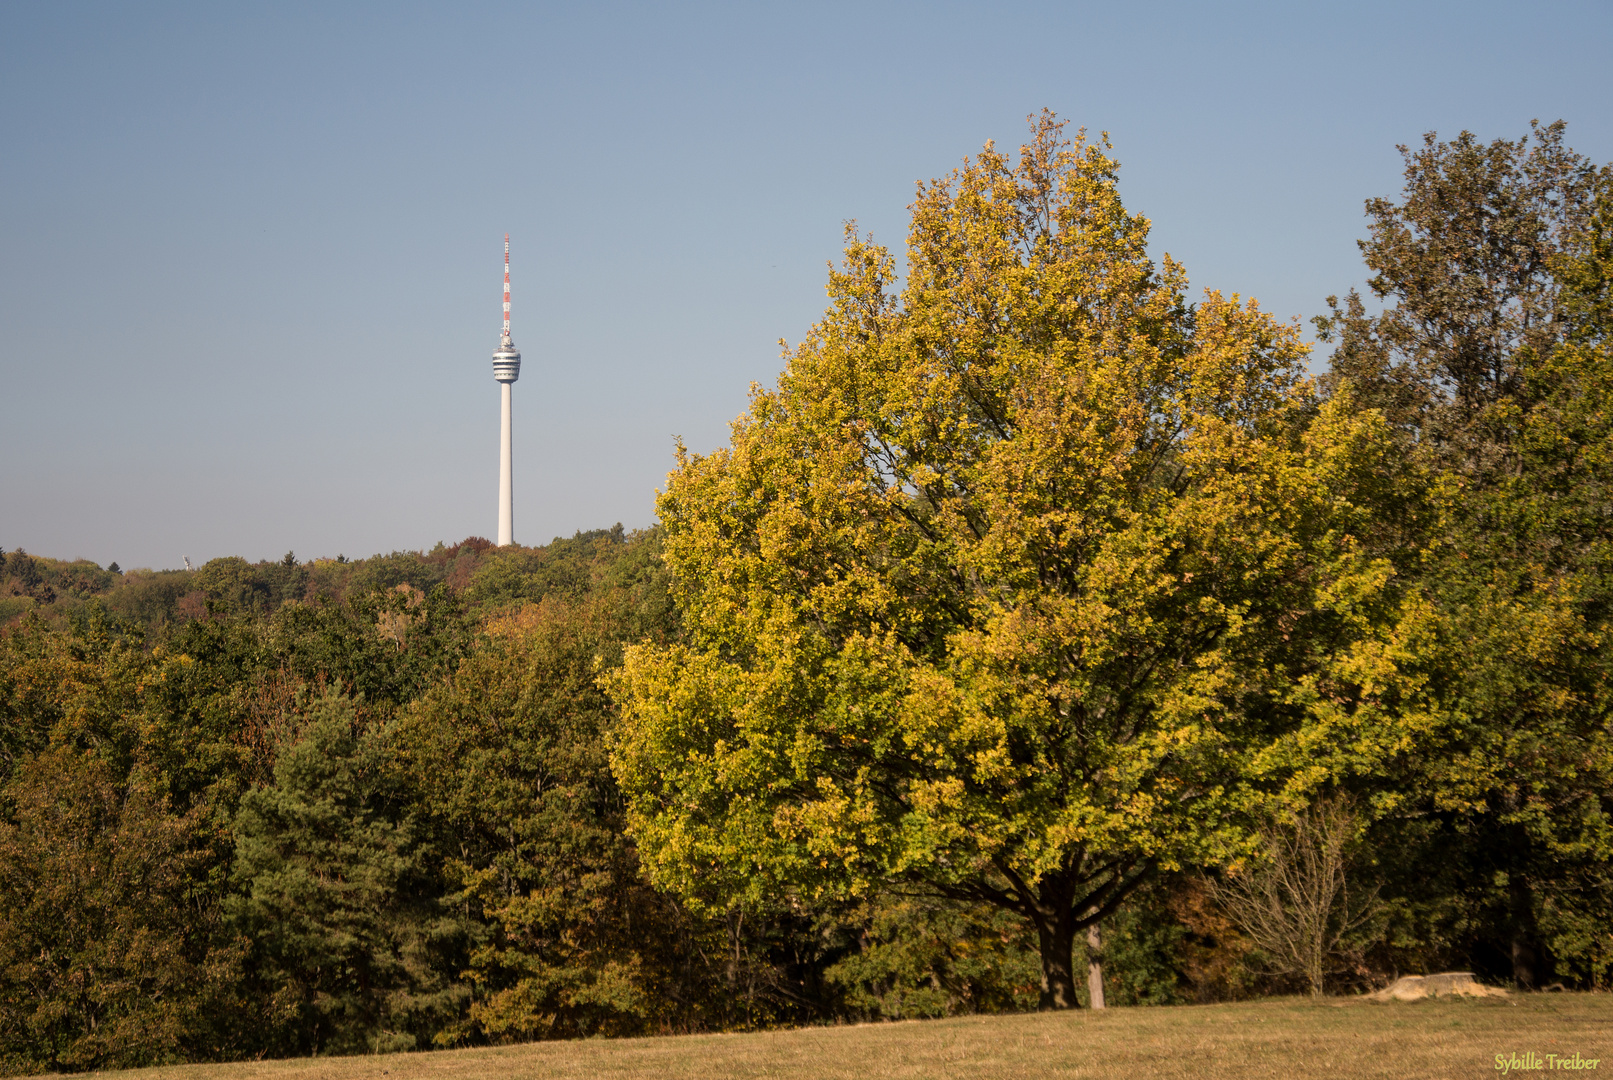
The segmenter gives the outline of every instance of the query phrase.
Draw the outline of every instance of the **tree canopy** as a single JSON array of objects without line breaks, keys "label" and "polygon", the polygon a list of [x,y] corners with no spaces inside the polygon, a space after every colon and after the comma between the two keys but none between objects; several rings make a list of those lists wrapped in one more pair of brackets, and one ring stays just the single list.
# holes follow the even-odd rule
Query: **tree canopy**
[{"label": "tree canopy", "polygon": [[1406,157],[1403,198],[1368,200],[1369,236],[1361,244],[1382,310],[1370,315],[1354,293],[1316,323],[1337,346],[1327,381],[1337,391],[1392,418],[1403,453],[1408,495],[1422,510],[1400,543],[1418,554],[1390,635],[1419,644],[1394,662],[1395,715],[1421,714],[1417,741],[1375,778],[1374,793],[1386,812],[1378,828],[1382,847],[1411,860],[1401,914],[1408,939],[1449,935],[1530,986],[1551,969],[1595,980],[1613,967],[1613,945],[1600,930],[1611,917],[1608,865],[1613,855],[1613,739],[1608,692],[1613,546],[1607,503],[1613,447],[1613,355],[1609,353],[1608,283],[1613,175],[1565,147],[1562,123],[1535,127],[1531,138],[1481,143],[1467,132],[1446,143],[1432,133]]},{"label": "tree canopy", "polygon": [[1044,113],[1016,161],[990,145],[949,177],[919,186],[900,288],[890,252],[850,232],[843,266],[830,272],[828,311],[734,428],[730,446],[704,458],[683,453],[658,504],[686,642],[632,647],[615,685],[624,713],[614,758],[643,858],[658,883],[718,903],[775,889],[853,896],[896,882],[1001,906],[1030,920],[1041,944],[1044,1008],[1075,1005],[1071,953],[1075,932],[1112,912],[1153,870],[1234,859],[1247,841],[1248,812],[1270,791],[1329,656],[1390,572],[1368,543],[1375,502],[1385,498],[1388,431],[1375,416],[1317,403],[1305,378],[1300,335],[1234,295],[1187,302],[1183,269],[1147,256],[1148,221],[1123,207],[1108,150]]}]

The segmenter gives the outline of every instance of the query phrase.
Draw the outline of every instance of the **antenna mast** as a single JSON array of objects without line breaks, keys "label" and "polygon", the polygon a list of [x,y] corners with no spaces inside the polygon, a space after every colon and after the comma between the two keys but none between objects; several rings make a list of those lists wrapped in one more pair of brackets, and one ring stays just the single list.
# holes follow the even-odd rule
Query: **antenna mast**
[{"label": "antenna mast", "polygon": [[510,341],[510,276],[509,267],[510,255],[509,234],[506,233],[504,247],[503,315],[503,328],[502,335],[505,342]]}]

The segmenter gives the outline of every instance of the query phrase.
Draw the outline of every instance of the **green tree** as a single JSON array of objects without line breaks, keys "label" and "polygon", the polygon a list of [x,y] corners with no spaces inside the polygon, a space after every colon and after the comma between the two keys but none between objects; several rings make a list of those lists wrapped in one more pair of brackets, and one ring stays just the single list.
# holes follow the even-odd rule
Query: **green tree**
[{"label": "green tree", "polygon": [[1393,662],[1401,697],[1389,707],[1402,718],[1419,714],[1420,738],[1389,760],[1374,782],[1378,847],[1384,851],[1404,937],[1433,943],[1428,960],[1509,972],[1520,985],[1534,985],[1554,964],[1571,977],[1598,983],[1613,973],[1613,948],[1591,928],[1613,917],[1606,903],[1613,853],[1613,745],[1608,724],[1609,613],[1613,610],[1613,535],[1605,510],[1613,453],[1613,361],[1607,349],[1608,174],[1565,147],[1561,123],[1536,128],[1532,139],[1481,144],[1467,132],[1447,144],[1430,135],[1406,160],[1403,197],[1368,201],[1369,238],[1361,243],[1383,311],[1370,316],[1354,295],[1317,324],[1338,345],[1327,382],[1351,399],[1393,417],[1406,447],[1405,470],[1426,511],[1405,542],[1419,553],[1399,627],[1392,634],[1419,644]]},{"label": "green tree", "polygon": [[[604,750],[617,710],[598,685],[599,676],[619,664],[625,640],[674,637],[655,533],[625,537],[619,529],[583,535],[539,551],[510,553],[483,565],[473,585],[485,604],[501,608],[451,677],[430,689],[399,717],[397,744],[423,818],[432,824],[444,896],[477,927],[477,942],[464,964],[476,995],[463,1025],[440,1033],[440,1041],[540,1038],[727,1026],[803,1016],[801,995],[785,992],[770,921],[696,918],[653,889],[640,874],[635,849],[623,832],[624,807]],[[537,595],[542,601],[511,608],[510,600]],[[811,917],[796,920],[809,932]]]},{"label": "green tree", "polygon": [[1038,1000],[1040,969],[1036,946],[1024,921],[1000,907],[984,904],[968,904],[922,895],[886,895],[863,905],[850,916],[858,928],[856,947],[826,970],[828,981],[845,989],[845,1006],[852,1014],[893,1020],[1008,1011],[1030,1007]]},{"label": "green tree", "polygon": [[106,607],[117,616],[135,621],[145,629],[149,641],[154,644],[167,628],[181,621],[180,606],[194,591],[193,574],[185,571],[153,571],[136,569],[126,573],[106,598]]},{"label": "green tree", "polygon": [[267,992],[264,1036],[269,1048],[284,1052],[380,1052],[414,1047],[455,1015],[465,995],[445,978],[440,954],[452,948],[463,930],[435,906],[420,872],[421,857],[413,823],[405,817],[390,774],[384,732],[362,723],[351,701],[332,693],[316,704],[295,742],[279,755],[272,786],[252,789],[242,797],[235,825],[237,893],[227,903],[231,924],[250,941],[252,974]]},{"label": "green tree", "polygon": [[485,636],[451,679],[428,691],[400,720],[397,739],[420,806],[442,834],[444,887],[451,903],[461,906],[485,929],[466,966],[477,992],[465,1026],[442,1036],[449,1042],[479,1034],[496,1039],[570,1036],[640,1030],[657,1007],[643,953],[654,950],[658,901],[639,880],[633,853],[621,831],[619,797],[609,776],[602,739],[614,712],[594,681],[603,653],[618,653],[606,604],[574,605],[555,598],[492,621]]},{"label": "green tree", "polygon": [[214,858],[202,814],[174,815],[149,773],[138,769],[125,780],[96,753],[58,744],[27,760],[4,791],[10,819],[0,825],[0,1039],[0,1063],[7,1072],[86,1071],[228,1055],[239,1045],[221,1021],[238,1001],[239,953],[220,931],[218,897],[198,887],[199,870]]},{"label": "green tree", "polygon": [[1328,298],[1330,314],[1315,320],[1322,340],[1336,343],[1327,383],[1351,382],[1364,407],[1376,408],[1446,461],[1468,469],[1495,470],[1511,442],[1505,420],[1492,407],[1528,394],[1528,358],[1545,356],[1566,333],[1561,284],[1554,265],[1585,232],[1596,181],[1594,165],[1563,145],[1564,123],[1532,127],[1532,138],[1482,143],[1466,131],[1447,144],[1428,132],[1420,149],[1402,146],[1406,183],[1400,201],[1377,197],[1366,202],[1369,237],[1359,244],[1372,275],[1367,284],[1374,298],[1387,304],[1379,314],[1369,315],[1359,294]]},{"label": "green tree", "polygon": [[614,686],[625,711],[612,760],[630,802],[630,825],[653,880],[711,906],[790,891],[810,901],[898,884],[1017,913],[1039,940],[1042,1007],[1076,1006],[1071,950],[1080,930],[1112,913],[1153,870],[1230,857],[1250,840],[1241,816],[1261,795],[1251,779],[1304,720],[1329,648],[1348,637],[1392,571],[1363,544],[1382,494],[1386,434],[1378,421],[1332,406],[1315,419],[1296,329],[1215,292],[1190,307],[1180,266],[1147,257],[1148,221],[1121,206],[1113,159],[1044,114],[1016,163],[990,146],[948,179],[922,185],[913,207],[906,283],[897,293],[890,253],[849,233],[844,265],[829,275],[830,306],[771,390],[757,389],[727,448],[703,458],[682,453],[658,506],[687,642],[633,647]]}]

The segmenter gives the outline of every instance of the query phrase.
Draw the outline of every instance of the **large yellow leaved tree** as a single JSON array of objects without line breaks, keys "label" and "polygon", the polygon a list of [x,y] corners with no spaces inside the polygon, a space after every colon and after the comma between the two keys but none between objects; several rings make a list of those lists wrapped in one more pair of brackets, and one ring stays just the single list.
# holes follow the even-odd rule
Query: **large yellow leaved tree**
[{"label": "large yellow leaved tree", "polygon": [[1190,305],[1181,267],[1147,254],[1148,220],[1123,208],[1108,150],[1043,113],[1016,161],[990,145],[948,178],[919,186],[902,282],[890,253],[849,231],[844,263],[830,274],[828,312],[788,358],[775,390],[757,389],[728,446],[704,458],[682,453],[658,504],[686,640],[633,647],[611,685],[624,710],[612,753],[643,862],[657,883],[712,906],[789,892],[823,898],[899,888],[994,904],[1028,918],[1041,941],[1043,1008],[1075,1007],[1072,942],[1154,871],[1235,858],[1248,847],[1253,809],[1309,764],[1291,750],[1328,688],[1330,659],[1371,621],[1393,571],[1368,546],[1377,505],[1389,497],[1386,433],[1374,414],[1316,401],[1302,372],[1306,350],[1293,327],[1213,291]]}]

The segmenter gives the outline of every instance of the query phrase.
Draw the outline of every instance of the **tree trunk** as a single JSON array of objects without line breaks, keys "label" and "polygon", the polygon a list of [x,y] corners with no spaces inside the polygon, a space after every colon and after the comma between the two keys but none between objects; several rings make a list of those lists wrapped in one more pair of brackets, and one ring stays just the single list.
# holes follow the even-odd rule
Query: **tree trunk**
[{"label": "tree trunk", "polygon": [[1087,928],[1088,958],[1088,987],[1090,1008],[1095,1009],[1105,1009],[1102,955],[1102,945],[1100,923],[1094,922]]},{"label": "tree trunk", "polygon": [[1519,933],[1512,940],[1510,947],[1514,981],[1520,989],[1533,990],[1537,984],[1537,955],[1531,939],[1523,933]]},{"label": "tree trunk", "polygon": [[1074,916],[1067,906],[1051,920],[1037,919],[1036,923],[1039,939],[1042,975],[1039,1011],[1049,1011],[1080,1008],[1073,971],[1073,948],[1075,936]]},{"label": "tree trunk", "polygon": [[1511,878],[1510,888],[1512,933],[1510,943],[1510,955],[1515,983],[1520,989],[1531,990],[1539,984],[1539,957],[1536,945],[1537,936],[1531,892],[1522,875],[1515,872]]}]

